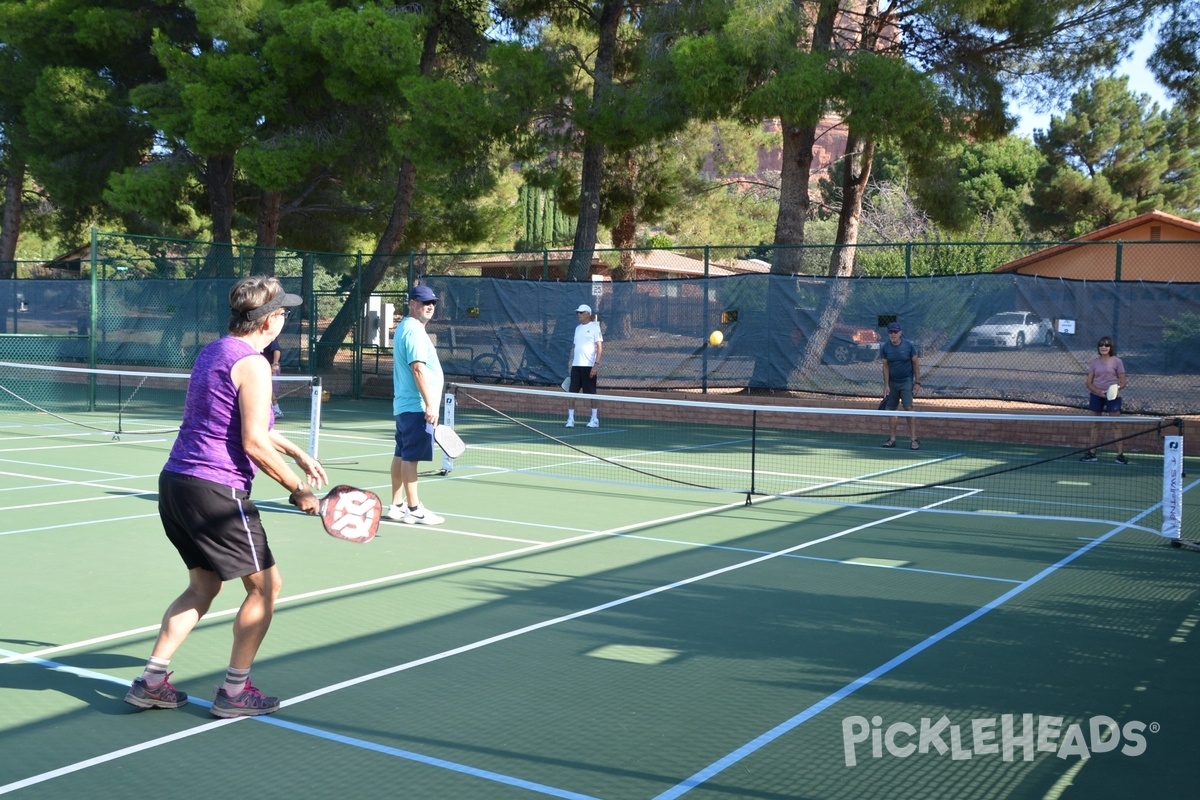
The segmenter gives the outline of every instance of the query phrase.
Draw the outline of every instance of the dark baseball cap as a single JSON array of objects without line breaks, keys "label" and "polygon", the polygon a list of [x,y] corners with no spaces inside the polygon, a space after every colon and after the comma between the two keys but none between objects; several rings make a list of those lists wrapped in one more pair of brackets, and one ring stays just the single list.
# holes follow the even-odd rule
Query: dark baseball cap
[{"label": "dark baseball cap", "polygon": [[412,288],[409,293],[409,300],[425,303],[432,302],[436,303],[438,299],[433,290],[427,286],[423,285],[419,285]]},{"label": "dark baseball cap", "polygon": [[898,322],[892,322],[887,325],[887,330],[889,333],[894,332],[901,332],[902,328]]}]

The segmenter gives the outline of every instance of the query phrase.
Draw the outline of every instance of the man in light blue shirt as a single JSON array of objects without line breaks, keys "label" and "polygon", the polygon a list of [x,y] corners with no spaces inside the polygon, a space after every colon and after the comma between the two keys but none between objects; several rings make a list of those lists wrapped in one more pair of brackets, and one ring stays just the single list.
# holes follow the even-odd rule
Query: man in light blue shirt
[{"label": "man in light blue shirt", "polygon": [[425,328],[436,310],[437,296],[428,286],[419,285],[412,288],[409,294],[409,310],[397,329],[394,340],[393,384],[394,388],[393,412],[396,422],[396,446],[391,468],[392,499],[386,515],[391,519],[408,524],[440,525],[445,519],[422,506],[418,494],[418,463],[433,460],[433,431],[438,423],[444,379],[436,349]]}]

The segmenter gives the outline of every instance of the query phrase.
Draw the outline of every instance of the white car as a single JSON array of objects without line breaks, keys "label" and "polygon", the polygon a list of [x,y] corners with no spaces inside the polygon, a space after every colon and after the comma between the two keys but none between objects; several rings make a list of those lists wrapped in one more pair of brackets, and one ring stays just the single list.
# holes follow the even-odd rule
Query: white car
[{"label": "white car", "polygon": [[1006,348],[1019,349],[1031,344],[1053,345],[1054,341],[1054,328],[1051,321],[1043,319],[1033,312],[1010,311],[995,314],[987,319],[983,324],[975,326],[969,331],[966,344],[972,348]]}]

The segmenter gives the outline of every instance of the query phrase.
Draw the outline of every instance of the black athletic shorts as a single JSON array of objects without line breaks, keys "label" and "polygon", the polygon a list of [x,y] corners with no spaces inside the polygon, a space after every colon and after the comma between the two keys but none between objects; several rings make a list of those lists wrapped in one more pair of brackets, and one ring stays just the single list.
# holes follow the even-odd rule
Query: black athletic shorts
[{"label": "black athletic shorts", "polygon": [[223,581],[241,577],[268,569],[275,565],[258,512],[247,492],[207,480],[163,470],[159,478],[159,513],[164,530],[188,569],[202,568],[215,572]]}]

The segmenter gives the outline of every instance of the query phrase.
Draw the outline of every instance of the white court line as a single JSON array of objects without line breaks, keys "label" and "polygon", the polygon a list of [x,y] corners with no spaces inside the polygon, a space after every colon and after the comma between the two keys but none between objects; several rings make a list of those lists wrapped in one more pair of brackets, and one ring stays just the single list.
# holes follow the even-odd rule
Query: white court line
[{"label": "white court line", "polygon": [[160,514],[156,511],[147,514],[97,519],[92,519],[55,525],[0,531],[0,536],[55,530],[85,526],[89,527],[104,524],[152,518],[158,519]]},{"label": "white court line", "polygon": [[[645,522],[639,522],[603,531],[596,531],[565,539],[539,543],[494,554],[465,559],[445,564],[435,565],[410,571],[281,598],[276,602],[276,606],[366,588],[474,565],[482,564],[547,549],[570,545],[635,529],[647,525],[658,525],[745,506],[742,501],[693,511]],[[139,635],[159,629],[160,623],[150,625],[71,643],[29,652],[16,657],[0,657],[0,665],[16,661],[45,656]],[[205,614],[203,621],[235,615],[241,606]]]},{"label": "white court line", "polygon": [[[918,513],[919,509],[911,509],[904,512],[840,531],[823,537],[670,583],[536,623],[331,685],[282,701],[281,708],[288,707],[341,690],[476,650],[566,622],[578,619],[744,568],[752,566],[862,530]],[[182,734],[174,734],[26,778],[0,787],[1,794],[105,763],[180,739]],[[510,551],[507,556],[614,534],[736,508],[744,508],[744,502],[733,503],[664,518],[636,523],[544,545]],[[67,649],[70,645],[23,654],[15,660],[28,660]],[[75,647],[110,640],[120,635],[113,635],[74,644]],[[494,560],[500,555],[456,562],[463,565]],[[454,565],[442,565],[409,573],[421,574],[442,570]],[[193,729],[188,733],[211,729],[219,723],[210,722]],[[289,598],[293,600],[329,593],[330,589]],[[376,579],[357,586],[376,584],[387,579]],[[14,657],[0,658],[0,664],[10,663]],[[218,721],[230,723],[254,717]],[[157,630],[159,626],[155,625],[143,630]]]},{"label": "white court line", "polygon": [[[157,489],[150,491],[133,490],[126,486],[111,485],[94,481],[79,481],[13,472],[0,471],[0,476],[17,477],[35,481],[51,482],[59,486],[65,485],[80,486],[118,491],[124,494],[115,496],[116,500],[123,496],[139,496],[157,493]],[[81,502],[112,500],[114,496],[84,498],[77,500],[58,501],[47,503],[39,503],[4,507],[0,507],[0,511],[14,510],[46,506],[50,507]]]},{"label": "white court line", "polygon": [[[64,449],[75,450],[84,448],[101,447],[154,443],[166,443],[167,439],[144,439],[140,440],[127,442],[123,440],[104,442],[80,444],[80,443],[51,446],[42,446],[0,449],[0,453],[6,454],[20,452],[39,452]],[[28,437],[22,437],[22,441],[27,441]],[[62,437],[43,437],[58,439]]]},{"label": "white court line", "polygon": [[31,461],[23,461],[12,459],[0,458],[0,464],[12,465],[28,467],[43,467],[57,471],[91,473],[116,478],[130,478],[147,477],[133,475],[126,473],[115,472],[43,462]]}]

